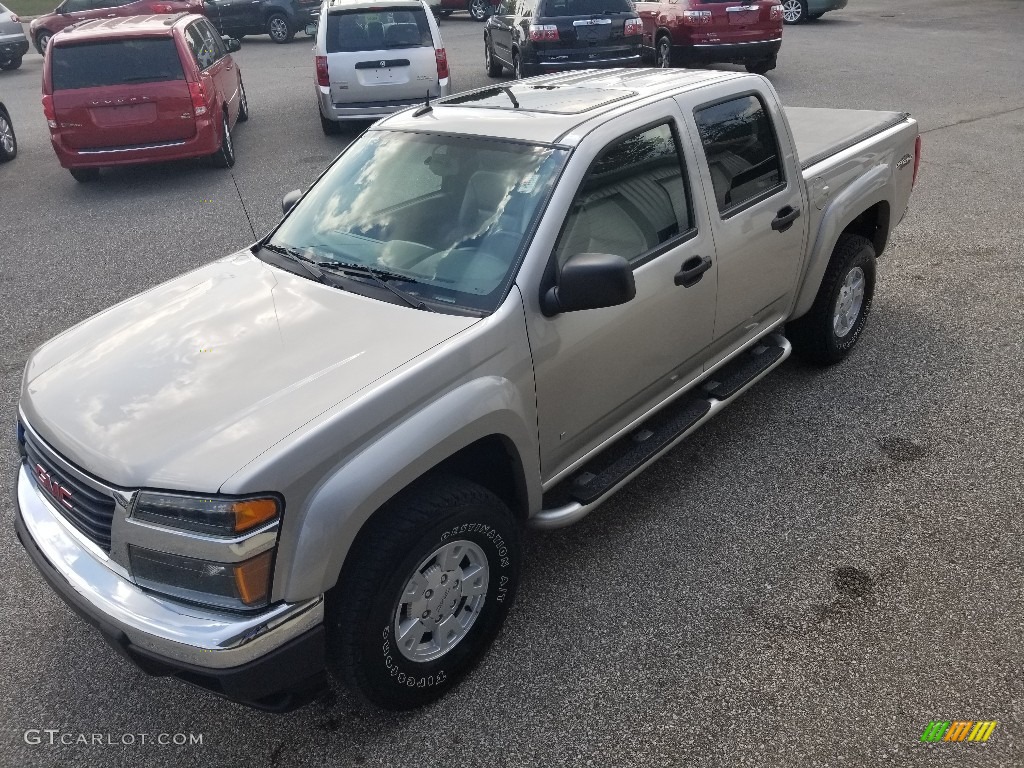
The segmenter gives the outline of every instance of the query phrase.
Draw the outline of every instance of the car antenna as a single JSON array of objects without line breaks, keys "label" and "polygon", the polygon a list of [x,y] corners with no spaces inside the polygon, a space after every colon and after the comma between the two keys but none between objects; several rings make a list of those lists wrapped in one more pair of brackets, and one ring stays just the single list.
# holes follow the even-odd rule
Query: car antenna
[{"label": "car antenna", "polygon": [[519,103],[512,92],[510,87],[506,86],[502,86],[500,89],[508,96],[512,103],[514,108],[517,109],[520,107]]},{"label": "car antenna", "polygon": [[432,111],[432,107],[430,103],[429,94],[429,88],[426,94],[426,100],[424,105],[415,110],[412,116],[417,117]]}]

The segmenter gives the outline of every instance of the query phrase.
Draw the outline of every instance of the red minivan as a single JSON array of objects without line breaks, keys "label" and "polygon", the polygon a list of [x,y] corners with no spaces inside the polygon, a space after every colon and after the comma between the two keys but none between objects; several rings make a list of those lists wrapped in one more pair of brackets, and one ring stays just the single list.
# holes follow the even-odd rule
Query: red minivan
[{"label": "red minivan", "polygon": [[656,66],[667,67],[678,65],[699,66],[714,63],[735,63],[745,65],[748,72],[763,74],[775,68],[783,31],[783,8],[780,0],[662,0],[658,2],[635,2],[643,24],[643,48],[648,59],[653,58]]},{"label": "red minivan", "polygon": [[237,40],[220,37],[206,17],[185,13],[174,16],[161,15],[129,17],[89,22],[67,29],[52,38],[44,66],[42,102],[58,161],[80,182],[97,178],[101,167],[201,157],[208,157],[219,167],[233,167],[235,159],[231,131],[237,121],[248,120],[248,108],[240,70],[230,54],[241,46]]}]

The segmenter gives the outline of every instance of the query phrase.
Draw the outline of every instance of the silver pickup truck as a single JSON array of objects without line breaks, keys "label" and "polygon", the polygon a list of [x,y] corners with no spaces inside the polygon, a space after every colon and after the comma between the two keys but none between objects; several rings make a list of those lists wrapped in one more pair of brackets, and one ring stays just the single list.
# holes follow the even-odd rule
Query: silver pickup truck
[{"label": "silver pickup truck", "polygon": [[920,153],[917,123],[903,113],[782,108],[773,87],[761,76],[711,71],[617,70],[541,77],[456,95],[387,117],[351,144],[306,192],[286,195],[282,223],[254,245],[120,303],[39,347],[26,364],[19,414],[18,534],[32,560],[57,592],[118,649],[152,674],[171,674],[227,697],[269,710],[294,707],[323,691],[331,675],[371,704],[400,710],[434,700],[459,681],[498,633],[520,581],[522,525],[553,529],[579,520],[785,360],[792,350],[818,365],[839,362],[864,330],[875,288],[875,263],[908,205]]}]

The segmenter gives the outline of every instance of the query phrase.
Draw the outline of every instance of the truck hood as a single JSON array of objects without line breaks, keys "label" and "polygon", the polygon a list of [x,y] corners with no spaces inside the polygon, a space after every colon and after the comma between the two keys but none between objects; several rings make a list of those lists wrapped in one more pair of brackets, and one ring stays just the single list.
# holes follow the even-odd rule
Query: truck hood
[{"label": "truck hood", "polygon": [[20,405],[27,421],[56,450],[88,472],[116,485],[214,492],[233,473],[295,429],[477,321],[473,318],[431,313],[346,292],[266,265],[246,251],[172,280],[81,323],[35,350],[27,365]]}]

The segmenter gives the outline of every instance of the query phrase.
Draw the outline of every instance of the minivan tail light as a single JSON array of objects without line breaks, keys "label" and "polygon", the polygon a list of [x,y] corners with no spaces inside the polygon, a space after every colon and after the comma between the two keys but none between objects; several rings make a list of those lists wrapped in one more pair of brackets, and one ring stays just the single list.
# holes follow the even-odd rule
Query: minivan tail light
[{"label": "minivan tail light", "polygon": [[712,24],[712,12],[709,10],[685,10],[683,13],[683,20],[684,24],[692,26],[707,25]]},{"label": "minivan tail light", "polygon": [[530,40],[535,42],[554,41],[559,41],[559,35],[557,26],[553,25],[531,25],[529,27],[529,36]]},{"label": "minivan tail light", "polygon": [[447,60],[446,51],[444,48],[435,49],[437,72],[440,81],[449,77],[449,69]]},{"label": "minivan tail light", "polygon": [[918,135],[915,142],[914,159],[912,182],[912,187],[916,184],[921,157],[922,143],[922,137]]},{"label": "minivan tail light", "polygon": [[189,88],[194,114],[198,117],[206,114],[208,110],[206,92],[202,81],[189,82]]},{"label": "minivan tail light", "polygon": [[329,79],[328,60],[327,56],[316,56],[315,61],[317,82],[319,86],[329,87],[330,83]]},{"label": "minivan tail light", "polygon": [[780,4],[776,4],[771,6],[770,11],[770,20],[774,22],[782,22],[784,18],[783,6]]},{"label": "minivan tail light", "polygon": [[643,28],[642,21],[638,19],[626,19],[624,26],[624,36],[628,37],[631,36],[642,35]]},{"label": "minivan tail light", "polygon": [[53,97],[50,95],[42,95],[42,103],[44,114],[49,128],[54,129],[58,128],[53,101]]}]

